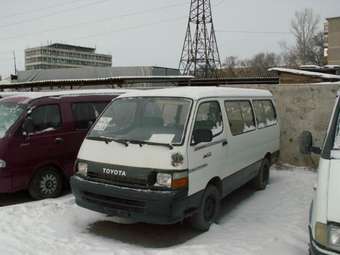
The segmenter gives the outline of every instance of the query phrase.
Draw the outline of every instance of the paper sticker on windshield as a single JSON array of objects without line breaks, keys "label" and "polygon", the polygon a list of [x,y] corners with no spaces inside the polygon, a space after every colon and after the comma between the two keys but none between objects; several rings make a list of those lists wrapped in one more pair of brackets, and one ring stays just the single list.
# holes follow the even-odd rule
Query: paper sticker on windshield
[{"label": "paper sticker on windshield", "polygon": [[99,131],[104,131],[107,127],[110,122],[111,122],[112,118],[108,117],[104,117],[100,118],[98,122],[94,128],[94,130]]},{"label": "paper sticker on windshield", "polygon": [[149,142],[162,143],[171,143],[175,135],[173,134],[154,134],[150,137]]}]

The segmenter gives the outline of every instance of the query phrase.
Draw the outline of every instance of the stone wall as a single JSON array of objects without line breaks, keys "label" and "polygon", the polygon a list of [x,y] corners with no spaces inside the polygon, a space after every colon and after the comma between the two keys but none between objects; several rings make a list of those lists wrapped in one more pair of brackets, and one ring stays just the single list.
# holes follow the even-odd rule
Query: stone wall
[{"label": "stone wall", "polygon": [[313,157],[302,155],[299,151],[299,136],[303,130],[308,130],[312,132],[314,137],[314,145],[321,146],[323,142],[331,115],[337,92],[340,88],[340,83],[326,83],[324,84],[305,84],[295,85],[291,84],[279,85],[242,85],[233,87],[241,87],[265,89],[269,89],[274,95],[280,120],[281,132],[281,162],[301,166],[307,166],[314,167],[317,165],[318,157],[314,155]]}]

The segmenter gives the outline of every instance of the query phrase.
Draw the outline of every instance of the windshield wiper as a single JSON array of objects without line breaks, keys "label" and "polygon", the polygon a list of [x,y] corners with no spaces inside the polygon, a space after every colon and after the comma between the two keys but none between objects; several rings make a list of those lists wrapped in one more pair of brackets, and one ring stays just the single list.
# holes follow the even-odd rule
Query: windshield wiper
[{"label": "windshield wiper", "polygon": [[87,139],[92,140],[103,141],[107,144],[112,143],[110,142],[114,142],[122,144],[126,146],[127,148],[128,144],[127,140],[121,139],[114,139],[109,137],[101,136],[97,137],[93,137],[89,136],[91,137],[87,137]]},{"label": "windshield wiper", "polygon": [[144,144],[157,146],[161,146],[169,148],[171,150],[173,149],[173,145],[166,143],[158,143],[146,141],[132,140],[125,140],[125,141],[130,143],[132,144],[136,144],[140,145],[141,148]]}]

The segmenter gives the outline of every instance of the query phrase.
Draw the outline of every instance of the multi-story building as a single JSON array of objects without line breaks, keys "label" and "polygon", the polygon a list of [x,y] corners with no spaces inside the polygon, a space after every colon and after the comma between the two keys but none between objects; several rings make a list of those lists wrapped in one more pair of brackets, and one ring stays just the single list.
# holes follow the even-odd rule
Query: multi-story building
[{"label": "multi-story building", "polygon": [[326,61],[328,65],[340,65],[340,17],[336,17],[332,18],[328,18],[326,23],[325,24],[325,39],[324,50]]},{"label": "multi-story building", "polygon": [[94,48],[84,47],[72,45],[57,43],[39,47],[29,48],[25,50],[25,70],[45,69],[66,68],[84,67],[88,66],[101,67],[112,67],[112,56],[105,54],[99,54],[95,52],[97,50]]}]

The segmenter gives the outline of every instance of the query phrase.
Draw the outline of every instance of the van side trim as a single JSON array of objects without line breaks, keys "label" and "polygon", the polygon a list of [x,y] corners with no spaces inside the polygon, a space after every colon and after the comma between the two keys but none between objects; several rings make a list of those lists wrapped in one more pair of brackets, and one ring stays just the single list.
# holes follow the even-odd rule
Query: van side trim
[{"label": "van side trim", "polygon": [[189,170],[190,173],[194,172],[198,170],[200,170],[208,166],[208,164],[206,163],[204,164],[203,164],[199,166]]},{"label": "van side trim", "polygon": [[227,139],[222,139],[217,141],[216,141],[206,144],[199,146],[194,149],[194,151],[196,151],[206,148],[222,143],[225,144],[223,143],[227,143]]},{"label": "van side trim", "polygon": [[238,171],[230,176],[224,178],[222,182],[223,182],[223,197],[227,196],[229,194],[235,190],[239,188],[250,181],[257,176],[258,173],[262,162],[262,160],[260,160]]}]

